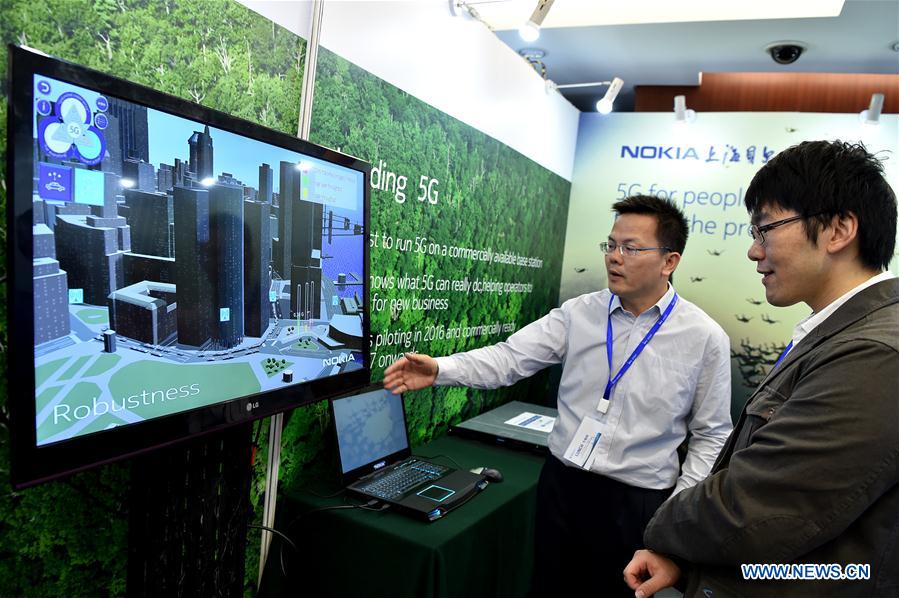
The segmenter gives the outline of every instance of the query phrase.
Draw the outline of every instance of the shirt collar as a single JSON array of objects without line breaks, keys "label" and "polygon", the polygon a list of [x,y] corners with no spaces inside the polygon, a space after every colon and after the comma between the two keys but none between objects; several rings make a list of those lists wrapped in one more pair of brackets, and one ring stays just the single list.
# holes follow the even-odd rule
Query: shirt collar
[{"label": "shirt collar", "polygon": [[854,296],[865,289],[873,285],[886,280],[893,279],[892,272],[886,271],[877,275],[858,285],[846,293],[829,304],[823,310],[811,314],[795,325],[793,338],[796,345],[796,337],[802,338],[822,323],[840,307],[847,302]]},{"label": "shirt collar", "polygon": [[[655,308],[660,315],[667,307],[673,298],[675,291],[670,281],[666,292],[647,312]],[[610,305],[610,313],[613,313],[618,310],[625,311],[621,304],[620,299],[617,295],[613,295],[612,301]]]}]

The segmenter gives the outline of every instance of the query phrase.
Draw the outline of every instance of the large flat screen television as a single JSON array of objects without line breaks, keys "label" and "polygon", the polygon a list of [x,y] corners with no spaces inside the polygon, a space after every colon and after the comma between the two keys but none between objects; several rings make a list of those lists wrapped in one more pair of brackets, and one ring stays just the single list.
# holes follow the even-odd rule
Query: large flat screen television
[{"label": "large flat screen television", "polygon": [[369,165],[357,159],[154,90],[11,45],[8,124],[9,388],[12,428],[12,483],[21,487],[352,390],[370,383],[368,295]]}]

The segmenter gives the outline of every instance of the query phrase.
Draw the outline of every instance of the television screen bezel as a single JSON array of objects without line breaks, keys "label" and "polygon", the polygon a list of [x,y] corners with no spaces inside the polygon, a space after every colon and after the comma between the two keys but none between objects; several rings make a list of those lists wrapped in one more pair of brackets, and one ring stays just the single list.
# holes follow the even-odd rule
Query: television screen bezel
[{"label": "television screen bezel", "polygon": [[[207,434],[290,410],[299,406],[341,395],[369,385],[371,373],[369,287],[370,164],[362,160],[144,86],[10,43],[8,54],[7,212],[8,318],[8,397],[12,454],[11,478],[14,488],[23,488]],[[361,172],[363,176],[363,265],[362,368],[274,390],[262,392],[42,446],[37,445],[36,429],[33,280],[33,162],[34,74],[50,77],[216,128]]]}]

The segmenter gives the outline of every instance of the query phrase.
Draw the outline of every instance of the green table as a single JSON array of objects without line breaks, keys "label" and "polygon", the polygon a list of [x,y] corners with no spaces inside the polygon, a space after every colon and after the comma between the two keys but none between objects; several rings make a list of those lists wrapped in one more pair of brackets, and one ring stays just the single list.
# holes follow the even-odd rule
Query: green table
[{"label": "green table", "polygon": [[[269,596],[379,597],[521,597],[529,587],[533,561],[533,541],[537,479],[545,457],[525,452],[518,452],[448,435],[413,450],[419,456],[447,455],[464,469],[485,465],[501,470],[505,481],[493,484],[442,519],[428,524],[391,511],[377,512],[352,509],[315,512],[302,516],[287,532],[303,553],[300,558],[291,553],[287,569],[289,579],[285,579],[280,570],[277,539],[273,542],[261,594]],[[357,502],[344,497],[320,498],[300,490],[286,493],[279,504],[278,529],[282,530],[300,514],[314,509]],[[435,458],[437,462],[454,465],[450,460]]]}]

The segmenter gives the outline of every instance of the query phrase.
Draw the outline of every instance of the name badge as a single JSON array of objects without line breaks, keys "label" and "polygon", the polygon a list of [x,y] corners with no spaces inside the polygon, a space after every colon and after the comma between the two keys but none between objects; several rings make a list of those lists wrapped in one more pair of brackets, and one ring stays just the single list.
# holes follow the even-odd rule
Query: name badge
[{"label": "name badge", "polygon": [[598,444],[603,432],[604,427],[602,423],[589,417],[585,417],[581,422],[576,432],[572,441],[569,445],[564,454],[564,458],[577,466],[585,469],[589,469],[593,462],[592,456]]}]

